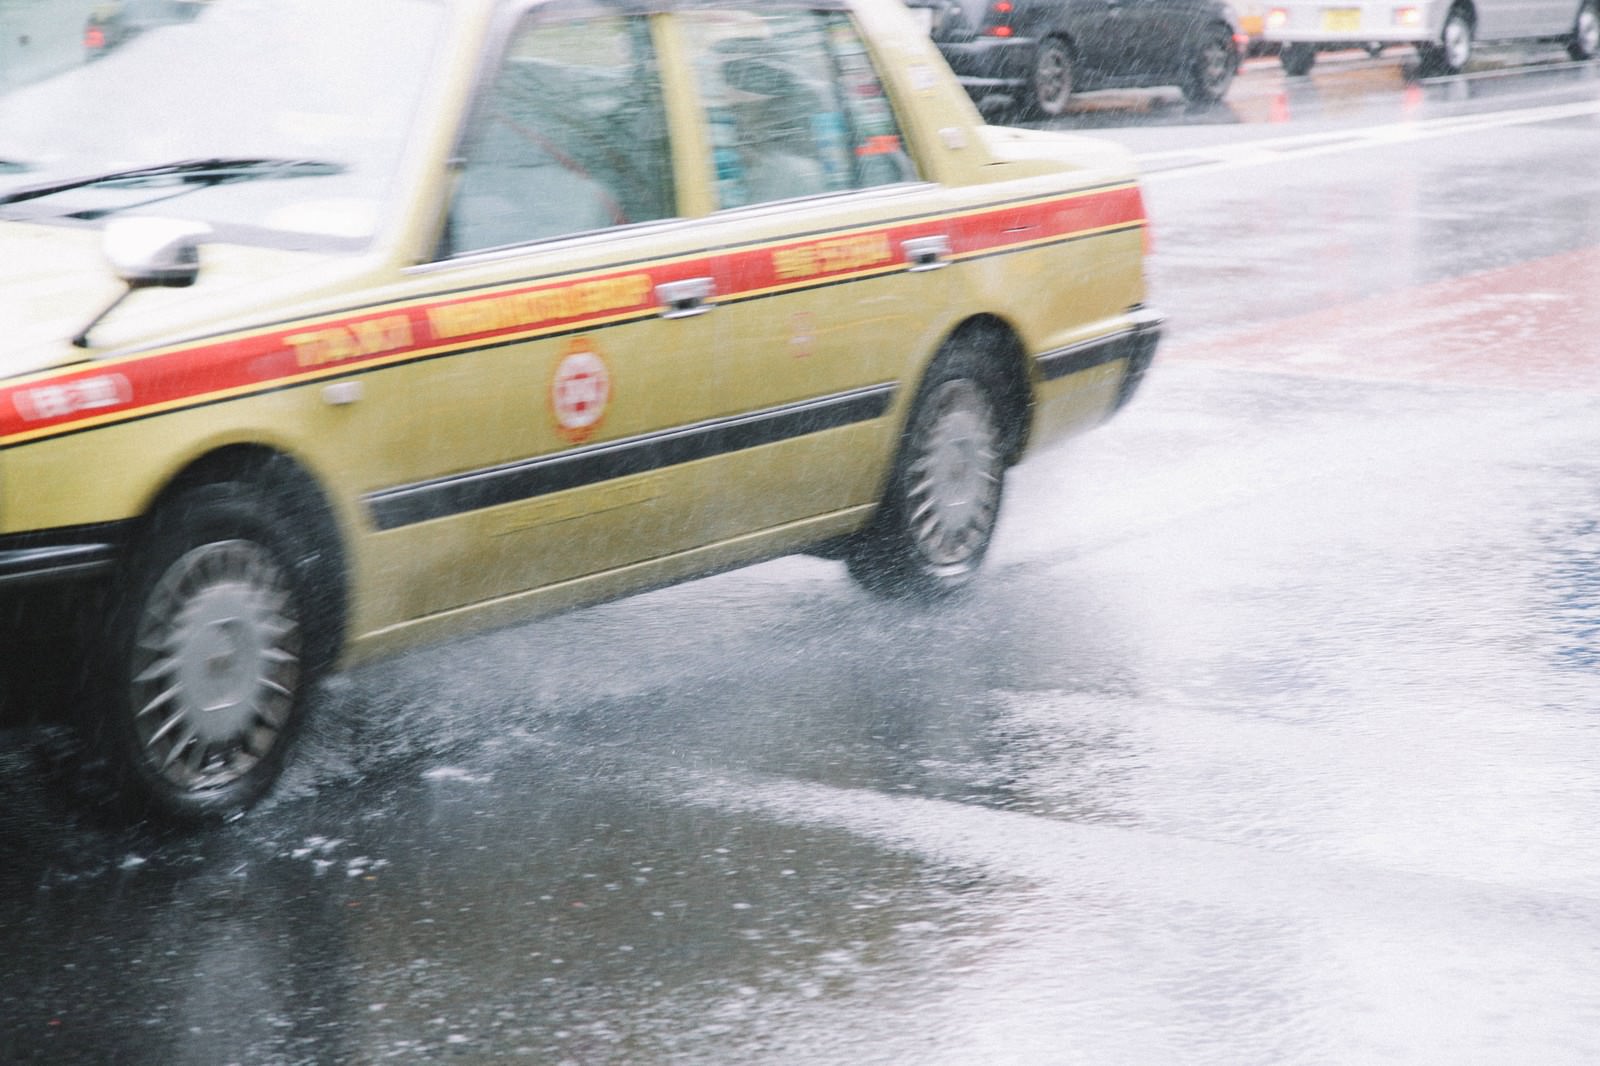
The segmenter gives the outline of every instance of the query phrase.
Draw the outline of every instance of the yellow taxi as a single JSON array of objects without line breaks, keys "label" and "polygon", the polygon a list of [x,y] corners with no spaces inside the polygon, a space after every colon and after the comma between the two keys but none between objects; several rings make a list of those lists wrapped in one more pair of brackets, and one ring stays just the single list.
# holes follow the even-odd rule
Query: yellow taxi
[{"label": "yellow taxi", "polygon": [[76,713],[97,779],[130,808],[184,821],[236,813],[270,789],[302,720],[308,688],[324,672],[414,644],[798,551],[838,557],[863,584],[882,593],[937,596],[969,581],[989,546],[1007,468],[1037,446],[1098,424],[1129,398],[1153,356],[1161,319],[1145,302],[1146,213],[1127,152],[1070,135],[988,127],[898,0],[213,0],[192,22],[151,29],[95,62],[0,97],[0,685],[25,712],[49,669],[89,681]]}]

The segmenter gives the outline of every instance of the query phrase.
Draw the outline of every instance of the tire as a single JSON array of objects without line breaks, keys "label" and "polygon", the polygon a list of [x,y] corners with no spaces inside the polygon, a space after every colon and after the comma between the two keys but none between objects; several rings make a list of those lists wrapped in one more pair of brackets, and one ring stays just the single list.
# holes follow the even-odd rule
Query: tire
[{"label": "tire", "polygon": [[869,591],[888,596],[936,599],[968,585],[979,569],[991,542],[1001,500],[1006,462],[999,403],[1004,392],[977,347],[954,347],[938,358],[918,392],[891,474],[872,526],[852,542],[845,555],[850,574]]},{"label": "tire", "polygon": [[1028,106],[1037,115],[1048,118],[1059,117],[1067,112],[1073,92],[1074,63],[1070,47],[1061,37],[1048,37],[1041,41],[1035,54],[1033,68],[1028,88]]},{"label": "tire", "polygon": [[1195,104],[1209,104],[1222,100],[1230,86],[1238,67],[1239,58],[1235,51],[1231,34],[1220,30],[1215,30],[1202,37],[1190,62],[1181,90],[1188,101]]},{"label": "tire", "polygon": [[177,495],[155,513],[133,549],[125,584],[113,603],[108,634],[100,650],[99,693],[84,729],[93,769],[105,774],[113,798],[129,814],[180,823],[214,821],[236,814],[260,799],[277,779],[304,716],[305,694],[313,672],[304,655],[306,618],[305,533],[275,511],[269,501],[248,485],[231,482],[199,486]]},{"label": "tire", "polygon": [[1567,50],[1570,57],[1578,61],[1585,61],[1595,58],[1600,52],[1600,6],[1593,0],[1587,0],[1580,9],[1576,18],[1572,35],[1567,44]]},{"label": "tire", "polygon": [[1451,10],[1444,23],[1439,42],[1418,46],[1420,72],[1425,76],[1434,76],[1459,74],[1470,59],[1473,51],[1473,24],[1463,8],[1458,7]]},{"label": "tire", "polygon": [[1292,77],[1302,77],[1309,73],[1316,61],[1316,51],[1312,46],[1304,44],[1286,44],[1280,52],[1280,62],[1285,73]]}]

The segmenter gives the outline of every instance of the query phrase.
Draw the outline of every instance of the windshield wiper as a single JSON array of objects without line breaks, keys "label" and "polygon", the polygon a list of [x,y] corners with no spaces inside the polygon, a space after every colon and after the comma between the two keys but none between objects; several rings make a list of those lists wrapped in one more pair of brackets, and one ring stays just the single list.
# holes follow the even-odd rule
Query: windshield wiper
[{"label": "windshield wiper", "polygon": [[0,195],[0,204],[16,203],[92,186],[136,185],[173,178],[185,184],[212,185],[251,180],[331,175],[344,172],[343,164],[311,159],[236,157],[219,157],[187,160],[166,164],[116,171],[85,177],[59,180],[18,188]]}]

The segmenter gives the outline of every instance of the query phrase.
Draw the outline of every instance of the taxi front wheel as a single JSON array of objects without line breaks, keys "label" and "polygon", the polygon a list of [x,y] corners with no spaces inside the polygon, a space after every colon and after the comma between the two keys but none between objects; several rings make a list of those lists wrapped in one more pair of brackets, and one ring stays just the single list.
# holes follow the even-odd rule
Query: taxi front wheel
[{"label": "taxi front wheel", "polygon": [[932,598],[955,591],[968,583],[978,570],[990,544],[1001,500],[1005,467],[995,385],[981,372],[977,354],[957,350],[937,364],[920,390],[882,501],[872,525],[855,541],[845,557],[850,574],[865,587],[878,594]]},{"label": "taxi front wheel", "polygon": [[211,821],[238,812],[257,800],[277,778],[302,715],[307,674],[302,657],[305,593],[292,561],[303,557],[297,532],[249,484],[225,483],[199,486],[176,497],[155,514],[135,548],[124,591],[115,604],[99,677],[102,689],[87,730],[91,749],[101,757],[116,797],[137,813],[180,822]]}]

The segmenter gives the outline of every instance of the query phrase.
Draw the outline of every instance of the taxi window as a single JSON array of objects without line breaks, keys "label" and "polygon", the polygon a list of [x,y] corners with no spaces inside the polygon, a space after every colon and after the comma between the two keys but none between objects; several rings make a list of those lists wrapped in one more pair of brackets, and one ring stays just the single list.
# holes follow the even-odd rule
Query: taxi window
[{"label": "taxi window", "polygon": [[752,5],[747,9],[688,12],[680,16],[710,128],[718,207],[726,208],[916,180],[917,175],[873,62],[847,14],[835,11],[763,11]]},{"label": "taxi window", "polygon": [[513,33],[502,62],[473,114],[444,239],[444,253],[452,255],[671,217],[676,211],[665,110],[649,24],[644,17],[605,16],[563,21],[540,19],[536,12]]}]

